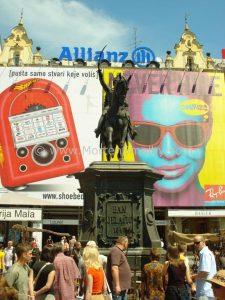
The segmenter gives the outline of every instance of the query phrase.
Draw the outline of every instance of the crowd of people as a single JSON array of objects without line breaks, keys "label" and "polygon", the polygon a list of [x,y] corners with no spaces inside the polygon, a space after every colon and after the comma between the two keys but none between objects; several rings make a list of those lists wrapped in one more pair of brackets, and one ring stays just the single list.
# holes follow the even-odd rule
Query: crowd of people
[{"label": "crowd of people", "polygon": [[[0,246],[0,300],[74,300],[80,298],[87,300],[127,300],[129,291],[131,287],[132,273],[125,252],[128,248],[129,239],[125,236],[118,237],[114,246],[110,249],[107,256],[100,254],[96,241],[88,241],[82,250],[82,244],[73,236],[68,242],[65,236],[58,242],[54,243],[50,235],[39,256],[33,254],[37,246],[34,239],[29,243],[19,243],[14,247],[12,241],[8,241],[7,247]],[[187,255],[187,245],[182,242],[175,246],[168,245],[166,259],[163,263],[161,258],[162,252],[160,248],[153,248],[150,252],[150,262],[144,265],[142,272],[140,296],[142,300],[188,300],[192,299],[205,300],[225,300],[225,270],[216,271],[216,264],[214,255],[207,246],[203,236],[197,234],[192,241],[199,258],[197,271],[193,273],[190,268],[190,264]]]},{"label": "crowd of people", "polygon": [[12,241],[8,241],[8,245],[5,249],[2,243],[0,246],[0,300],[72,300],[76,299],[78,295],[83,298],[88,299],[91,297],[102,295],[105,289],[106,283],[104,271],[106,267],[107,257],[99,254],[97,245],[95,241],[89,241],[83,250],[80,242],[73,235],[69,242],[64,235],[59,242],[54,243],[52,237],[49,236],[43,249],[40,252],[35,238],[32,238],[30,243],[19,243],[14,247]]},{"label": "crowd of people", "polygon": [[199,235],[195,235],[193,242],[195,252],[198,257],[198,263],[196,272],[191,272],[190,267],[189,260],[187,256],[187,245],[183,242],[178,243],[178,245],[174,246],[169,245],[167,249],[166,260],[164,263],[160,263],[161,252],[157,249],[151,249],[150,258],[151,256],[150,262],[144,265],[141,287],[141,296],[142,300],[148,299],[151,300],[188,300],[192,299],[205,300],[225,300],[225,270],[221,270],[217,272],[215,258],[213,252],[210,251],[203,236]]}]

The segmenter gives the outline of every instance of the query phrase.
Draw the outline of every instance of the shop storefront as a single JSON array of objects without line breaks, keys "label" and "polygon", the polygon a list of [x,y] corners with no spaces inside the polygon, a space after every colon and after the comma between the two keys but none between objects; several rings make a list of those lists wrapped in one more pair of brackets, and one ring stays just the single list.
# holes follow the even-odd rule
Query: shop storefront
[{"label": "shop storefront", "polygon": [[[2,207],[4,206],[0,207],[0,242],[3,242],[4,244],[9,240],[13,240],[16,242],[20,241],[21,237],[21,233],[12,230],[12,226],[16,224],[20,224],[26,226],[32,226],[33,228],[33,224],[41,224],[42,222],[42,208],[19,207]],[[39,236],[38,241],[40,244],[42,243],[41,236]]]},{"label": "shop storefront", "polygon": [[[65,218],[65,215],[64,217],[65,219],[59,217],[56,219],[53,218],[49,219],[45,219],[44,217],[42,224],[43,224],[43,228],[49,230],[56,232],[64,233],[68,233],[72,236],[73,235],[75,235],[76,238],[78,238],[79,232],[79,227],[81,220],[77,219],[73,219]],[[43,244],[47,241],[48,235],[48,233],[43,232]],[[60,237],[52,235],[51,235],[54,242],[56,242],[60,240]],[[76,214],[77,213],[74,213],[74,217]]]},{"label": "shop storefront", "polygon": [[187,233],[218,233],[225,228],[225,209],[211,209],[168,209],[168,218],[173,225],[172,229],[180,232]]},{"label": "shop storefront", "polygon": [[[34,208],[21,206],[19,207],[0,207],[0,242],[6,244],[8,240],[14,240],[15,243],[19,242],[22,238],[22,233],[18,231],[14,231],[12,227],[17,224],[34,228],[39,229],[30,234],[30,239],[32,235],[32,237],[36,239],[39,248],[42,248],[46,241],[48,237],[48,233],[37,231],[44,229],[55,232],[63,233],[67,233],[71,235],[78,237],[79,233],[79,228],[82,217],[82,203],[80,203],[80,206],[52,207],[54,206]],[[60,237],[53,234],[52,237],[55,242],[60,241]]]}]

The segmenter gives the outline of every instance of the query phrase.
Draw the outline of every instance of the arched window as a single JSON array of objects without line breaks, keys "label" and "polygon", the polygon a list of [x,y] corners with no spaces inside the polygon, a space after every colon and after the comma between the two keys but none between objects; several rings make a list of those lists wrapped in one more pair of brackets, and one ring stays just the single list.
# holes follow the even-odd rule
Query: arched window
[{"label": "arched window", "polygon": [[192,71],[194,68],[194,64],[193,57],[188,56],[190,57],[187,58],[187,62],[186,66],[189,71]]},{"label": "arched window", "polygon": [[20,55],[18,54],[17,53],[14,57],[14,62],[15,66],[19,66],[20,59]]}]

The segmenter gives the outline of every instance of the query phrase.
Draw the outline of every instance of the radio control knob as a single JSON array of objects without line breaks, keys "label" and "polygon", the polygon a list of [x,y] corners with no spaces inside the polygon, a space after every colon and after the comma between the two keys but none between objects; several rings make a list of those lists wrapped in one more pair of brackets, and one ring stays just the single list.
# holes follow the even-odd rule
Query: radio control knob
[{"label": "radio control knob", "polygon": [[63,138],[59,139],[56,141],[57,147],[61,148],[65,148],[66,147],[68,143],[67,139]]},{"label": "radio control knob", "polygon": [[21,147],[17,149],[17,156],[23,158],[27,156],[29,151],[28,150],[26,147]]}]

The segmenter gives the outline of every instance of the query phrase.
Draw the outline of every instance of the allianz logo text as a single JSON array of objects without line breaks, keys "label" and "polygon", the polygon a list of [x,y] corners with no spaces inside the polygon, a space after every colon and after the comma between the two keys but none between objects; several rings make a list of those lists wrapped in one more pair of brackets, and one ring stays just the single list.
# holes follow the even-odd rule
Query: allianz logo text
[{"label": "allianz logo text", "polygon": [[95,51],[90,47],[87,48],[83,47],[74,47],[72,52],[71,52],[69,47],[62,47],[62,51],[59,57],[59,60],[67,59],[70,61],[78,59],[82,59],[85,61],[99,61],[99,57],[102,61],[102,59],[106,59],[110,62],[118,62],[122,63],[129,59],[131,59],[134,63],[135,64],[144,64],[152,62],[150,61],[155,61],[155,53],[151,49],[147,47],[142,46],[134,49],[129,56],[129,52],[123,51],[103,51],[101,50]]}]

